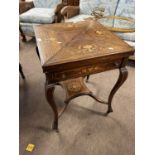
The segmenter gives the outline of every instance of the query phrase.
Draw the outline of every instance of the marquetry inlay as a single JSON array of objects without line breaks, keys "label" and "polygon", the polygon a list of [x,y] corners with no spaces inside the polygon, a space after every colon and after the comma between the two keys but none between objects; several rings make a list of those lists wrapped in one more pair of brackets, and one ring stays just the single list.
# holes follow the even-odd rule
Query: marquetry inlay
[{"label": "marquetry inlay", "polygon": [[78,47],[79,51],[77,51],[82,53],[80,54],[84,54],[88,52],[91,52],[96,49],[96,46],[94,45],[85,45],[83,46],[79,45]]},{"label": "marquetry inlay", "polygon": [[72,82],[68,83],[67,88],[68,91],[73,92],[79,92],[80,91],[82,87],[80,83],[76,81],[70,81]]},{"label": "marquetry inlay", "polygon": [[103,35],[105,33],[101,31],[96,31],[96,34],[101,35]]},{"label": "marquetry inlay", "polygon": [[[42,51],[41,60],[44,67],[49,69],[48,66],[52,67],[53,66],[58,64],[79,61],[87,59],[96,58],[106,56],[123,52],[127,49],[128,51],[132,50],[132,48],[116,36],[115,36],[101,25],[94,20],[87,20],[87,21],[76,23],[67,23],[55,24],[39,26],[35,26],[35,31],[39,49]],[[62,78],[65,79],[64,75]]]}]

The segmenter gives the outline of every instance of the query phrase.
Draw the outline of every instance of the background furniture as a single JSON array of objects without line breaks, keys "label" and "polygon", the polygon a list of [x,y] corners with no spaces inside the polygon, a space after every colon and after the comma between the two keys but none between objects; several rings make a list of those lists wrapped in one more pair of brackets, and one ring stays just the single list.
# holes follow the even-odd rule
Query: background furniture
[{"label": "background furniture", "polygon": [[63,0],[63,3],[67,5],[75,6],[79,6],[79,0]]},{"label": "background furniture", "polygon": [[[46,82],[45,86],[46,96],[47,100],[52,108],[54,113],[54,121],[53,128],[58,131],[58,117],[60,117],[62,113],[58,114],[57,107],[54,101],[54,90],[56,85],[61,85],[66,91],[66,99],[65,101],[66,105],[63,111],[65,110],[69,102],[76,97],[83,95],[88,95],[93,98],[97,101],[104,104],[108,104],[106,115],[113,111],[111,105],[113,96],[126,79],[128,74],[127,70],[125,67],[128,57],[134,53],[134,49],[126,43],[114,35],[100,24],[92,19],[87,21],[81,22],[75,24],[71,23],[67,23],[47,25],[37,26],[34,27],[37,44],[43,71],[46,75]],[[92,92],[88,90],[88,89],[83,82],[83,77],[93,74],[102,72],[112,69],[119,69],[120,73],[118,80],[112,90],[110,94],[107,102],[102,101],[94,96]]]},{"label": "background furniture", "polygon": [[26,38],[19,24],[19,30],[21,38],[22,36],[22,41],[25,42],[26,42]]},{"label": "background furniture", "polygon": [[22,69],[22,66],[19,62],[19,71],[22,78],[25,79],[25,76]]},{"label": "background furniture", "polygon": [[[64,17],[66,22],[77,22],[82,21],[88,18],[93,18],[92,13],[95,9],[101,8],[102,10],[104,7],[104,16],[109,16],[113,17],[116,16],[134,19],[135,15],[135,0],[80,0],[80,5],[79,7],[67,6],[62,9],[61,12]],[[130,22],[126,20],[121,20],[113,18],[102,18],[97,20],[102,24],[106,26],[121,28],[126,28],[130,29],[130,28],[134,29],[134,22]],[[115,32],[116,36],[117,35],[126,42],[130,45],[134,47],[135,45],[135,32],[129,32],[125,31],[127,32]]]},{"label": "background furniture", "polygon": [[[62,1],[60,0],[33,0],[33,2],[20,2],[19,6],[20,16],[20,26],[22,30],[22,32],[26,35],[30,36],[34,36],[33,25],[46,24],[50,24],[58,21],[56,14],[60,11],[58,10],[61,9],[62,3]],[[59,4],[61,5],[58,5]]]},{"label": "background furniture", "polygon": [[34,7],[33,1],[28,1],[20,0],[19,5],[19,14],[21,14],[25,12]]},{"label": "background furniture", "polygon": [[33,25],[48,24],[50,24],[56,22],[60,22],[61,20],[62,15],[60,14],[60,10],[65,6],[69,5],[74,6],[78,6],[79,4],[79,0],[34,0],[30,2],[26,1],[21,1],[19,4],[20,22],[20,28],[23,33],[24,34],[30,36],[34,36]]}]

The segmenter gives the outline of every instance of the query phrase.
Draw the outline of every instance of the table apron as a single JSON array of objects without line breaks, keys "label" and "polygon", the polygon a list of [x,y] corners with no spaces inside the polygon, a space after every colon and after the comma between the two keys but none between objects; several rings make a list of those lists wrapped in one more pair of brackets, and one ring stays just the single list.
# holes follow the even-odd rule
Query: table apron
[{"label": "table apron", "polygon": [[123,60],[124,59],[117,59],[113,60],[109,62],[98,63],[86,66],[76,68],[72,69],[59,72],[48,72],[46,73],[46,77],[49,83],[53,83],[66,80],[69,79],[75,78],[82,77],[93,74],[98,73],[109,70],[120,68],[121,64]]}]

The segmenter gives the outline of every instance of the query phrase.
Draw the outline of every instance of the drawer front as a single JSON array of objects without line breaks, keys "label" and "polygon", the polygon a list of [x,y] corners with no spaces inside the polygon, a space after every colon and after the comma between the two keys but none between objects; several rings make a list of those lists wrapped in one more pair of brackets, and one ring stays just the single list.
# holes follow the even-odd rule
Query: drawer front
[{"label": "drawer front", "polygon": [[120,60],[115,60],[108,63],[102,63],[94,64],[90,66],[86,66],[78,68],[72,69],[73,70],[68,70],[61,72],[52,72],[46,73],[47,80],[52,83],[55,82],[62,81],[73,78],[82,77],[92,74],[98,73],[108,70],[115,69],[119,68],[121,64],[121,60],[119,59]]}]

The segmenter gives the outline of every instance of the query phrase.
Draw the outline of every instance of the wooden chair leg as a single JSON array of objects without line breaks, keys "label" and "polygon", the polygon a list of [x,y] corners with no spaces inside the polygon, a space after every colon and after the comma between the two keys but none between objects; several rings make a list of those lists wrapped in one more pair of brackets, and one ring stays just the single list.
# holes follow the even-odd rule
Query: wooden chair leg
[{"label": "wooden chair leg", "polygon": [[22,30],[20,26],[19,27],[20,34],[22,38],[23,43],[24,42],[26,42],[26,40],[27,42],[26,37]]},{"label": "wooden chair leg", "polygon": [[25,79],[25,76],[22,70],[22,67],[20,63],[19,65],[19,71],[22,78]]}]

